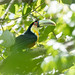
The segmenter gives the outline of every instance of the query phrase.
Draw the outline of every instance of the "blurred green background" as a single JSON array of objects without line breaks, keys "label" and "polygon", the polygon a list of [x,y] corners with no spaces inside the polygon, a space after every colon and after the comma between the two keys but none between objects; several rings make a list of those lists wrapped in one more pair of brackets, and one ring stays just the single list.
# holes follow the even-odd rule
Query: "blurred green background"
[{"label": "blurred green background", "polygon": [[[75,0],[6,0],[0,0],[0,75],[75,75]],[[25,48],[21,53],[15,53],[17,52],[11,54],[11,52],[10,47],[14,44],[15,40],[15,37],[19,36],[19,35],[24,33],[27,29],[30,24],[37,19],[42,20],[51,20],[55,22],[56,24],[56,26],[55,27],[51,26],[47,26],[40,29],[39,34],[40,32],[40,37],[38,42],[37,42],[35,46],[30,49],[26,50]],[[6,10],[9,6],[10,5],[11,5],[10,9],[6,12]],[[6,14],[5,17],[2,16],[5,14],[6,13]],[[13,1],[13,3],[10,3],[10,1]]]}]

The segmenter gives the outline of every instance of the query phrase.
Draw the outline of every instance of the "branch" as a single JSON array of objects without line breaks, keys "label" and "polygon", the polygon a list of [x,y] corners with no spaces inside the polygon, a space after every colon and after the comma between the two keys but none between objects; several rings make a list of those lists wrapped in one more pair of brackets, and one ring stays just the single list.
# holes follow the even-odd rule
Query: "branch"
[{"label": "branch", "polygon": [[44,19],[45,17],[37,11],[34,12],[37,13],[43,17]]},{"label": "branch", "polygon": [[[42,5],[46,2],[44,2],[38,6],[33,10],[27,14],[23,16],[24,17],[33,12],[37,10],[35,9],[37,9]],[[21,16],[22,17],[18,17],[13,19],[8,19],[11,20],[18,20],[16,19],[23,17]],[[4,18],[0,18],[0,20],[4,20],[2,21],[6,20]],[[13,1],[14,0],[12,0],[12,1]],[[7,19],[7,21],[8,21],[8,20]]]},{"label": "branch", "polygon": [[46,2],[43,2],[43,3],[36,7],[32,12],[36,11],[37,7],[38,8]]},{"label": "branch", "polygon": [[59,4],[60,2],[60,0],[59,0]]},{"label": "branch", "polygon": [[11,1],[9,0],[0,0],[0,6],[2,4],[9,3]]},{"label": "branch", "polygon": [[[35,11],[37,10],[35,9],[37,9],[42,5],[46,2],[44,2],[38,6],[33,10],[24,16],[22,17],[24,17]],[[19,18],[21,18],[20,16]]]},{"label": "branch", "polygon": [[58,40],[54,31],[53,30],[53,35],[54,35],[56,40]]},{"label": "branch", "polygon": [[3,59],[6,59],[2,56],[4,55],[0,55]]},{"label": "branch", "polygon": [[5,11],[5,12],[1,18],[0,17],[1,22],[0,22],[3,32],[4,30],[2,26],[3,20],[4,18],[5,20],[5,17],[7,14],[11,6],[15,0],[11,0],[6,10]]},{"label": "branch", "polygon": [[11,0],[5,12],[1,18],[4,19],[8,12],[11,6],[15,0]]},{"label": "branch", "polygon": [[[30,4],[34,1],[32,0],[15,0],[15,3],[19,3],[24,2],[25,4],[25,2],[29,4]],[[9,0],[0,0],[0,5],[3,4],[9,3],[11,1]]]}]

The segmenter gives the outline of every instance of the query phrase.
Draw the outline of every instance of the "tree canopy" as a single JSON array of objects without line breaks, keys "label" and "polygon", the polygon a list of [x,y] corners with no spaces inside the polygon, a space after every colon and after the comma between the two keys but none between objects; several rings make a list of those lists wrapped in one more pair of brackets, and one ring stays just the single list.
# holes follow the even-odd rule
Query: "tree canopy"
[{"label": "tree canopy", "polygon": [[[38,0],[0,0],[0,75],[75,75],[75,0]],[[50,26],[42,27],[39,31],[40,35],[39,40],[34,47],[33,47],[29,49],[25,49],[21,52],[17,53],[15,50],[15,53],[12,53],[10,49],[11,46],[14,45],[15,41],[15,37],[16,37],[24,33],[32,22],[38,19],[39,20],[51,20],[55,22],[56,24],[56,26]]]}]

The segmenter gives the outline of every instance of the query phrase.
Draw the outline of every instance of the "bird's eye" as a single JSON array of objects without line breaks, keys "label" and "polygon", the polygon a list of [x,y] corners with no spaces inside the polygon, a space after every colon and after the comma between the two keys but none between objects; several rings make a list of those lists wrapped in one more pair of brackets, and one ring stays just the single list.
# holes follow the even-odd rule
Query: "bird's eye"
[{"label": "bird's eye", "polygon": [[37,22],[35,22],[34,25],[37,25]]}]

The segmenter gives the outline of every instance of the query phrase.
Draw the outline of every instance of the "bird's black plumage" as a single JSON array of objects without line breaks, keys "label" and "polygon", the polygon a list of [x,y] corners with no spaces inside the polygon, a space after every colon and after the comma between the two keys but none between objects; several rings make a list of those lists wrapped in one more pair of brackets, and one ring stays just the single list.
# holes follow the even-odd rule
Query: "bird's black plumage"
[{"label": "bird's black plumage", "polygon": [[[32,25],[33,27],[34,21],[29,27],[25,33],[23,34],[25,35],[21,35],[17,37],[16,36],[15,43],[11,48],[11,50],[18,50],[18,51],[23,49],[28,48],[35,44],[36,40],[37,42],[37,37],[31,30]],[[37,21],[34,22],[38,22],[37,28],[38,26],[39,28],[39,22]]]}]

